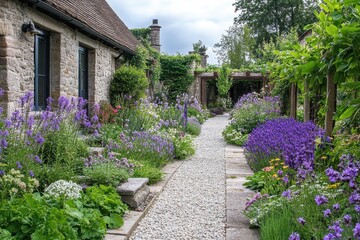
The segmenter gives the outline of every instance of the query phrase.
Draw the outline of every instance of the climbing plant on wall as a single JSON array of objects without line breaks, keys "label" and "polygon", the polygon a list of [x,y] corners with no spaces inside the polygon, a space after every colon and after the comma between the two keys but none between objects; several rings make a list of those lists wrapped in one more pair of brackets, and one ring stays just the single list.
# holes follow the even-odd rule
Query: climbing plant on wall
[{"label": "climbing plant on wall", "polygon": [[187,91],[194,79],[193,73],[191,72],[192,64],[200,61],[200,56],[196,54],[192,54],[188,55],[177,55],[173,56],[167,55],[162,55],[160,59],[161,67],[160,80],[168,92],[169,100],[175,100],[177,95],[179,95]]},{"label": "climbing plant on wall", "polygon": [[160,53],[150,45],[150,28],[140,28],[138,29],[131,29],[131,31],[134,35],[141,43],[137,48],[135,56],[127,57],[126,60],[127,63],[133,66],[135,66],[148,72],[149,78],[149,83],[150,91],[152,95],[155,90],[155,84],[159,81],[160,77],[160,68],[161,70],[160,61]]}]

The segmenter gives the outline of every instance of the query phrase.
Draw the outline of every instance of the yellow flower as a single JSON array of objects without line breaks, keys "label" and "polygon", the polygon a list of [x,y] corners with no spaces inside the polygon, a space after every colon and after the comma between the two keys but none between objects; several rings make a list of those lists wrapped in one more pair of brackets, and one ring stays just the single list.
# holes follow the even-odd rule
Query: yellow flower
[{"label": "yellow flower", "polygon": [[289,166],[285,165],[284,164],[283,169],[287,169],[288,167]]},{"label": "yellow flower", "polygon": [[279,176],[275,173],[274,175],[273,173],[273,177],[276,178]]},{"label": "yellow flower", "polygon": [[280,161],[280,158],[275,158],[276,161]]},{"label": "yellow flower", "polygon": [[340,183],[334,183],[336,184],[328,185],[327,188],[331,189],[336,188],[340,186]]},{"label": "yellow flower", "polygon": [[322,160],[326,160],[327,158],[327,156],[322,156],[321,158]]}]

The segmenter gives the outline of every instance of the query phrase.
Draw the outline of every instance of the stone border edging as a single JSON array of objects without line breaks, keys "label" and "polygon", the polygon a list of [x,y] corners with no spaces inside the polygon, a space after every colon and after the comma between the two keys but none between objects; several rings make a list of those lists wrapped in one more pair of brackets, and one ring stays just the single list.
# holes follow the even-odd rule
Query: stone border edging
[{"label": "stone border edging", "polygon": [[150,194],[155,193],[155,195],[153,198],[143,211],[129,211],[125,214],[124,219],[124,224],[121,228],[108,230],[106,235],[104,239],[107,240],[127,240],[135,229],[140,221],[141,221],[152,206],[160,194],[164,189],[171,178],[178,169],[183,163],[185,161],[175,161],[168,164],[161,169],[164,174],[164,179],[159,182],[155,184],[150,186]]}]

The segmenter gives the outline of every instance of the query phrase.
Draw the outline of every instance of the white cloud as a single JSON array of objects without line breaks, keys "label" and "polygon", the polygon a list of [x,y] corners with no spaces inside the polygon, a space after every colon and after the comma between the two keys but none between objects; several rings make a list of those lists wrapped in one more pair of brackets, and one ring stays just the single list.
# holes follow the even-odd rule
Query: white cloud
[{"label": "white cloud", "polygon": [[209,56],[208,62],[211,64],[218,64],[212,49],[213,45],[220,40],[222,34],[233,24],[233,20],[235,16],[233,4],[236,0],[150,0],[106,0],[123,21],[129,28],[138,28],[147,27],[152,24],[152,19],[158,19],[161,30],[161,38],[162,52],[169,54],[177,54],[175,53],[187,54],[192,48],[192,44],[200,40],[208,47],[207,53]]}]

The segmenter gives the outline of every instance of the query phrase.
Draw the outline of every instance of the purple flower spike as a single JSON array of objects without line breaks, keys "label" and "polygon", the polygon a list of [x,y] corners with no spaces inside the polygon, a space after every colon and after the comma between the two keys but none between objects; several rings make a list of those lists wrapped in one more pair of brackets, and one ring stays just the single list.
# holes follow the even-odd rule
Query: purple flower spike
[{"label": "purple flower spike", "polygon": [[294,232],[289,236],[288,240],[300,240],[300,235],[298,233]]},{"label": "purple flower spike", "polygon": [[20,162],[18,161],[16,162],[16,166],[18,169],[22,169],[23,168]]},{"label": "purple flower spike", "polygon": [[323,211],[324,217],[326,218],[330,216],[331,214],[331,210],[329,209],[327,209]]},{"label": "purple flower spike", "polygon": [[332,206],[334,210],[339,210],[340,209],[340,205],[341,204],[337,203]]},{"label": "purple flower spike", "polygon": [[35,176],[32,170],[29,170],[29,176],[33,178]]},{"label": "purple flower spike", "polygon": [[355,205],[354,208],[356,212],[360,213],[360,205]]},{"label": "purple flower spike", "polygon": [[354,229],[353,230],[353,235],[355,238],[356,239],[360,239],[360,223],[356,223],[356,225]]},{"label": "purple flower spike", "polygon": [[292,193],[290,189],[288,190],[287,190],[282,193],[282,197],[287,197],[285,198],[291,199],[292,197],[291,193],[292,195]]},{"label": "purple flower spike", "polygon": [[346,214],[343,219],[345,224],[350,224],[352,220],[352,217],[350,215]]},{"label": "purple flower spike", "polygon": [[323,196],[318,195],[315,197],[315,201],[317,205],[321,205],[328,202],[328,200],[325,196],[321,195]]},{"label": "purple flower spike", "polygon": [[297,219],[297,220],[299,224],[304,225],[305,225],[306,222],[304,218],[300,217]]},{"label": "purple flower spike", "polygon": [[35,162],[39,164],[42,164],[43,163],[39,156],[35,156],[34,159]]}]

